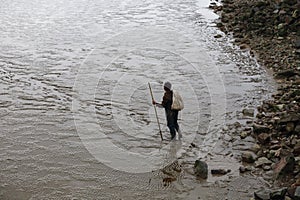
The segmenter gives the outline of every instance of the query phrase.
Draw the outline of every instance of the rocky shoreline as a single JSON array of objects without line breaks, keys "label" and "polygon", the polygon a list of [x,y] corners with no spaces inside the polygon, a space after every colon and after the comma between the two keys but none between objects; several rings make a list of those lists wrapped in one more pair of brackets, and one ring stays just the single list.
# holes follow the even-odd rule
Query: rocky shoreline
[{"label": "rocky shoreline", "polygon": [[[249,50],[251,54],[257,59],[259,63],[272,71],[275,79],[279,86],[277,93],[273,95],[271,100],[266,100],[257,109],[256,115],[253,124],[246,128],[240,133],[242,139],[246,129],[250,135],[256,139],[257,143],[251,151],[243,152],[241,156],[242,161],[246,163],[253,163],[255,170],[243,166],[239,171],[244,172],[250,171],[262,174],[265,177],[269,177],[271,188],[276,190],[265,189],[254,194],[255,199],[300,199],[300,58],[300,0],[261,0],[257,1],[247,0],[223,0],[221,3],[217,2],[212,2],[210,6],[220,17],[217,25],[225,34],[232,34],[236,44],[242,49]],[[247,110],[242,111],[247,113]]]}]

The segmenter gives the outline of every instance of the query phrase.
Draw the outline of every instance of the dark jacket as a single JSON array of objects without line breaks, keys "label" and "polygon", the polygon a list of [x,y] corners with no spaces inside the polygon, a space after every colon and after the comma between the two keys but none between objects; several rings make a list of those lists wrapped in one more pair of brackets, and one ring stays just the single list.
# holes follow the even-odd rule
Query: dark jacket
[{"label": "dark jacket", "polygon": [[170,89],[169,91],[165,91],[163,98],[163,100],[161,104],[164,108],[165,108],[166,112],[171,111],[172,102],[173,94],[173,93]]}]

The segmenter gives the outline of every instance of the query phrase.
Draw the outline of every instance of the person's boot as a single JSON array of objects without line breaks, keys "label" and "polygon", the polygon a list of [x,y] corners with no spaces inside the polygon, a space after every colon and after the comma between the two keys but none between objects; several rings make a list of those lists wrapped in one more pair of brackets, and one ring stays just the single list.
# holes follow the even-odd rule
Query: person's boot
[{"label": "person's boot", "polygon": [[171,135],[171,140],[175,140],[176,138],[176,131],[174,129],[174,133],[172,130]]}]

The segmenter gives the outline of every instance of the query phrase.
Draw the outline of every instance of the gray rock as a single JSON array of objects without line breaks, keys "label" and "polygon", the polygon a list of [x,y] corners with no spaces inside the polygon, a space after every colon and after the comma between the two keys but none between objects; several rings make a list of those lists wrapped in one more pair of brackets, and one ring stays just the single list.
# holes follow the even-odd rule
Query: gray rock
[{"label": "gray rock", "polygon": [[215,38],[221,38],[223,36],[220,34],[218,34],[213,37]]},{"label": "gray rock", "polygon": [[258,134],[262,133],[266,133],[270,132],[271,129],[267,126],[263,125],[261,125],[254,123],[253,125],[253,129],[254,133]]},{"label": "gray rock", "polygon": [[297,72],[291,69],[286,69],[288,70],[283,70],[277,73],[276,77],[279,78],[288,78],[294,76],[298,74]]},{"label": "gray rock", "polygon": [[285,195],[285,200],[292,200],[290,197],[286,196]]},{"label": "gray rock", "polygon": [[243,109],[242,113],[243,113],[244,116],[254,117],[254,109]]},{"label": "gray rock", "polygon": [[196,176],[204,179],[207,179],[208,175],[208,166],[206,162],[205,164],[205,162],[198,159],[198,160],[195,161],[194,168],[194,172]]},{"label": "gray rock", "polygon": [[300,142],[297,142],[293,149],[293,153],[296,155],[300,155]]},{"label": "gray rock", "polygon": [[250,151],[246,151],[242,153],[241,158],[242,156],[242,161],[248,163],[254,163],[257,157],[256,154]]},{"label": "gray rock", "polygon": [[291,6],[297,3],[297,0],[283,0],[282,2]]},{"label": "gray rock", "polygon": [[298,39],[295,41],[295,45],[293,45],[297,48],[300,48],[300,39]]},{"label": "gray rock", "polygon": [[248,135],[248,133],[246,132],[241,132],[240,135],[241,139],[245,139]]},{"label": "gray rock", "polygon": [[245,166],[247,167],[242,166],[241,165],[239,169],[240,173],[244,173],[248,171],[252,171],[252,170],[251,166]]},{"label": "gray rock", "polygon": [[259,190],[255,192],[254,193],[255,200],[270,200],[270,193],[269,191],[265,189],[260,189],[262,190]]},{"label": "gray rock", "polygon": [[257,138],[258,140],[261,144],[265,144],[269,142],[271,138],[269,134],[267,133],[263,133],[259,134]]},{"label": "gray rock", "polygon": [[294,123],[292,122],[288,122],[286,125],[286,131],[289,133],[294,131],[295,127]]},{"label": "gray rock", "polygon": [[272,160],[271,162],[268,158],[264,157],[261,157],[256,160],[258,161],[255,161],[255,167],[258,167],[267,165],[271,165],[272,164]]},{"label": "gray rock", "polygon": [[300,120],[300,114],[296,113],[291,113],[287,115],[286,115],[280,119],[279,123],[281,124],[285,124],[289,122],[299,122]]},{"label": "gray rock", "polygon": [[268,171],[272,169],[273,168],[269,165],[265,165],[264,167],[263,165],[263,170]]},{"label": "gray rock", "polygon": [[270,200],[285,200],[285,195],[287,192],[287,188],[282,188],[280,189],[271,191],[270,194]]},{"label": "gray rock", "polygon": [[255,144],[251,147],[251,151],[252,151],[256,153],[260,150],[261,150],[261,146],[259,144]]},{"label": "gray rock", "polygon": [[282,110],[284,108],[284,104],[279,104],[277,106],[276,104],[276,108],[279,110]]},{"label": "gray rock", "polygon": [[298,124],[297,126],[296,124],[295,130],[294,130],[296,134],[298,134],[299,136],[300,132],[300,124]]},{"label": "gray rock", "polygon": [[294,198],[292,199],[296,200],[300,200],[300,186],[298,186],[295,191],[294,196]]}]

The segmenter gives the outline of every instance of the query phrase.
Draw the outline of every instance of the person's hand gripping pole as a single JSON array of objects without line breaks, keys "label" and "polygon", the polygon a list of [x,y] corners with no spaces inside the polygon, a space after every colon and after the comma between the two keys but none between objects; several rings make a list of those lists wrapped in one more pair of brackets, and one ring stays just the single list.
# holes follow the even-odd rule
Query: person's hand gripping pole
[{"label": "person's hand gripping pole", "polygon": [[158,116],[156,106],[155,107],[156,102],[155,102],[151,86],[149,82],[148,83],[148,87],[149,85],[150,92],[152,99],[152,103],[154,106],[155,113],[159,129],[160,136],[162,141],[163,141],[163,138],[161,129]]}]

